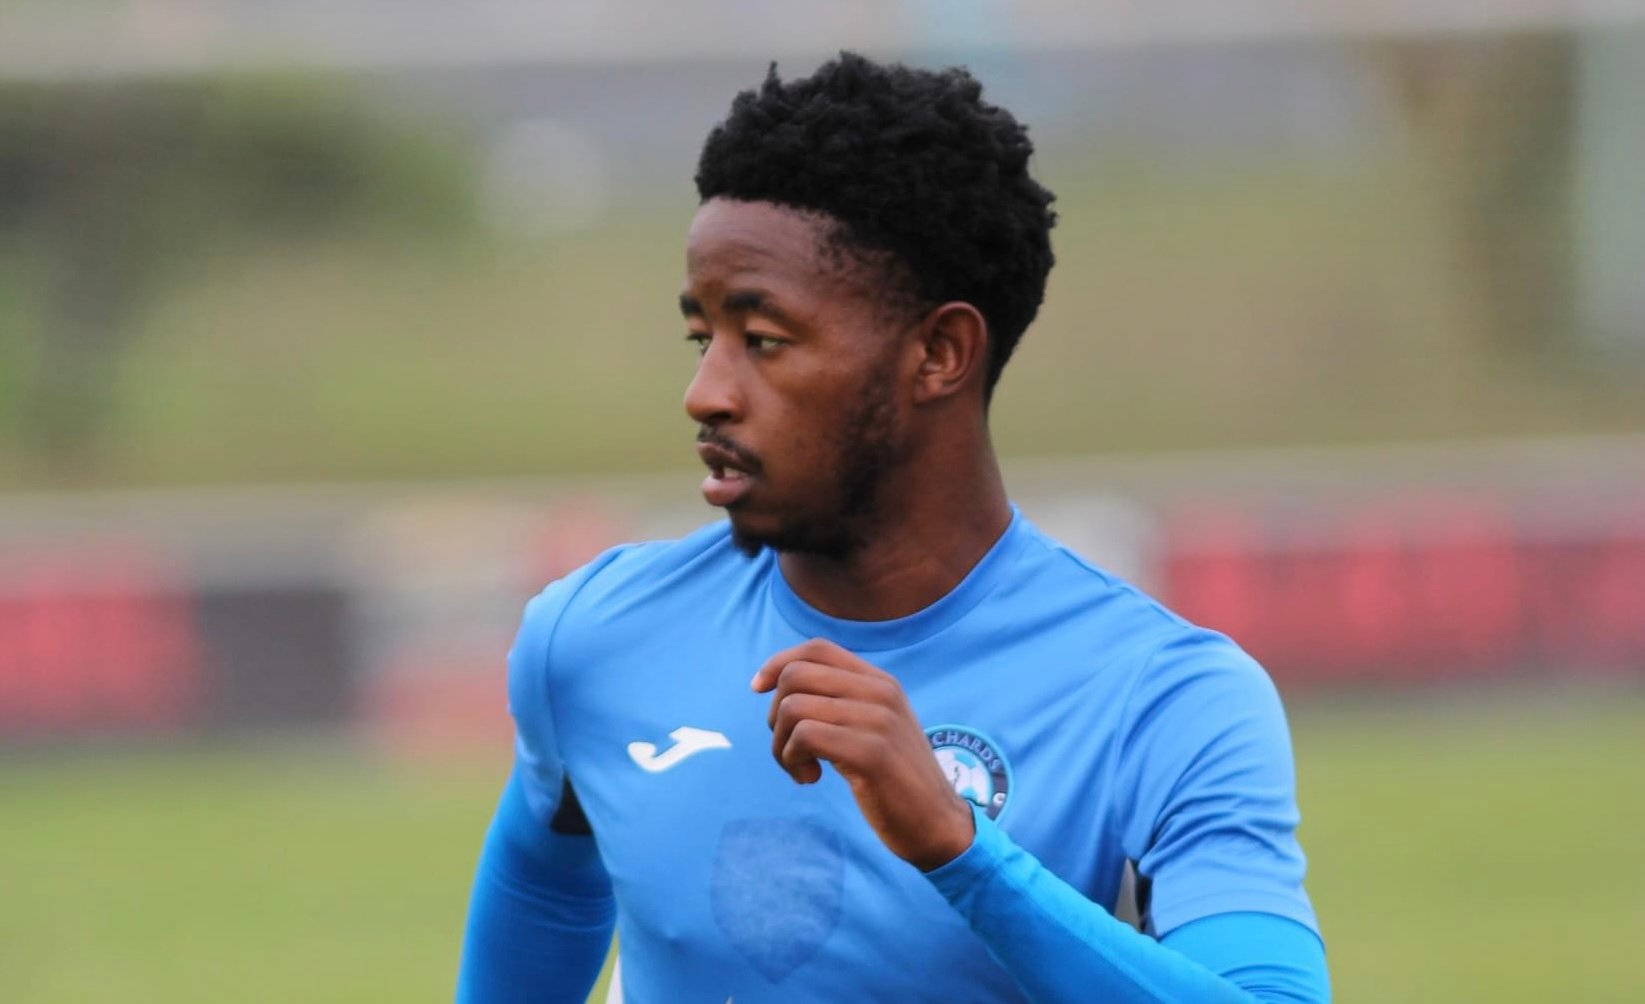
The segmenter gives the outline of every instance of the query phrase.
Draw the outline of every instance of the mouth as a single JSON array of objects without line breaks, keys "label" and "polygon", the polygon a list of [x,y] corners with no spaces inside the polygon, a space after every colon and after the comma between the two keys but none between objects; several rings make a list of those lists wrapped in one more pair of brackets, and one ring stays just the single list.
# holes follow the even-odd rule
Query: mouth
[{"label": "mouth", "polygon": [[699,442],[697,448],[699,456],[710,471],[700,486],[706,501],[712,506],[724,508],[732,506],[743,498],[752,487],[754,475],[748,470],[733,452],[711,443]]}]

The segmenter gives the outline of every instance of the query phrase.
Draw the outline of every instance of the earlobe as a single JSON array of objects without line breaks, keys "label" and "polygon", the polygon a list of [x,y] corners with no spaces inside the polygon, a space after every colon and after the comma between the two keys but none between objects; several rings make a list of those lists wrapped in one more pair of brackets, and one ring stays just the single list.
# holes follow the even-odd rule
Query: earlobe
[{"label": "earlobe", "polygon": [[982,379],[987,350],[987,323],[975,306],[962,302],[951,302],[940,305],[929,312],[920,324],[918,336],[921,353],[915,386],[915,398],[918,403],[928,403],[953,397]]}]

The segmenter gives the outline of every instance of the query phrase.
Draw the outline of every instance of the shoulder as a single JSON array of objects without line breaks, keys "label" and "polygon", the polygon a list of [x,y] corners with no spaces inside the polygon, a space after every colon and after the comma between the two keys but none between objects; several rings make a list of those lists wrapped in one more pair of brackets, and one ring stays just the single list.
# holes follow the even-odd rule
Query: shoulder
[{"label": "shoulder", "polygon": [[511,671],[543,668],[569,637],[625,614],[642,611],[647,600],[678,593],[682,582],[701,583],[694,588],[708,587],[716,572],[727,574],[744,573],[751,564],[731,543],[728,523],[720,520],[679,539],[622,544],[607,550],[584,566],[551,583],[527,603],[511,661]]},{"label": "shoulder", "polygon": [[1294,771],[1287,720],[1278,691],[1262,665],[1227,636],[1183,621],[1178,629],[1168,633],[1154,645],[1131,679],[1119,719],[1121,767],[1143,788],[1158,794],[1180,790],[1185,778],[1196,777],[1195,784],[1258,785],[1271,790],[1291,789]]},{"label": "shoulder", "polygon": [[535,634],[552,635],[562,620],[604,600],[655,591],[684,575],[701,572],[726,559],[742,557],[731,543],[728,523],[723,521],[705,526],[681,539],[628,543],[612,547],[583,566],[548,585],[526,604],[523,627]]},{"label": "shoulder", "polygon": [[1108,650],[1123,649],[1127,662],[1137,669],[1157,650],[1177,640],[1223,638],[1184,619],[1140,587],[1082,555],[1024,519],[1022,528],[1020,553],[1008,586],[1013,607],[1028,616],[1040,610],[1047,619],[1075,627]]},{"label": "shoulder", "polygon": [[1228,636],[1189,621],[1138,586],[1100,566],[1029,524],[1022,568],[1022,588],[1047,597],[1040,602],[1058,607],[1057,616],[1077,622],[1105,652],[1120,654],[1129,693],[1128,705],[1133,716],[1157,700],[1201,692],[1211,698],[1241,697],[1244,701],[1261,703],[1274,699],[1272,682],[1260,664]]}]

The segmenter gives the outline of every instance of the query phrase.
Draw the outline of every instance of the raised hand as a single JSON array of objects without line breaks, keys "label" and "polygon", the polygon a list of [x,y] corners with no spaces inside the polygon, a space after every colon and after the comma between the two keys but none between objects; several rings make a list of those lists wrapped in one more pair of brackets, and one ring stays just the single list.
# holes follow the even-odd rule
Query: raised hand
[{"label": "raised hand", "polygon": [[773,694],[768,715],[774,758],[798,784],[812,784],[821,777],[823,760],[833,765],[849,784],[864,817],[891,851],[926,872],[948,862],[971,846],[975,827],[970,809],[941,770],[897,679],[830,641],[815,639],[772,655],[753,677],[753,690]]}]

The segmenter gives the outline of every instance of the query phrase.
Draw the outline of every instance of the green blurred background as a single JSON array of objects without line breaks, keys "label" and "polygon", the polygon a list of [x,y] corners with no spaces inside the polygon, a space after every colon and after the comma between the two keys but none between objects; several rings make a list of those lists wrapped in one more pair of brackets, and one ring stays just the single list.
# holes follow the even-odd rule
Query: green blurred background
[{"label": "green blurred background", "polygon": [[[1645,1000],[1632,946],[1645,937],[1645,580],[1645,440],[1645,190],[1636,173],[1644,148],[1645,8],[1589,23],[1531,3],[1512,17],[1441,2],[1430,15],[1285,17],[1253,2],[1160,16],[1044,0],[1008,12],[973,3],[846,4],[811,21],[718,2],[687,16],[658,3],[617,4],[578,16],[496,2],[465,11],[251,0],[218,5],[135,1],[0,8],[0,1001],[437,1000],[450,995],[472,862],[507,761],[500,660],[523,598],[605,541],[699,521],[680,397],[694,362],[674,306],[697,145],[738,89],[757,83],[771,57],[797,75],[842,45],[925,63],[966,62],[1036,136],[1038,176],[1058,193],[1057,262],[1044,310],[1004,379],[993,412],[1000,453],[1042,483],[1092,557],[1172,593],[1177,516],[1238,497],[1241,514],[1324,523],[1414,485],[1486,500],[1512,517],[1499,539],[1542,562],[1604,555],[1610,648],[1527,644],[1456,675],[1390,642],[1382,662],[1327,672],[1303,659],[1274,663],[1295,726],[1310,875],[1341,1001]],[[186,665],[188,694],[144,718],[108,696],[104,654],[74,647],[110,595],[156,624],[181,594],[185,640],[131,669],[122,701]],[[1398,531],[1417,555],[1432,529],[1420,515]],[[1435,591],[1421,616],[1463,618]],[[141,555],[110,578],[108,554]]]}]

